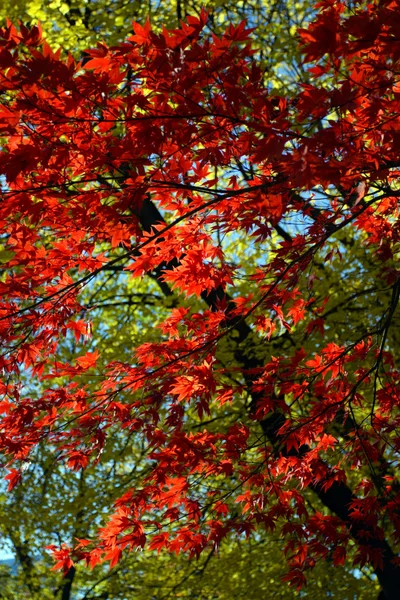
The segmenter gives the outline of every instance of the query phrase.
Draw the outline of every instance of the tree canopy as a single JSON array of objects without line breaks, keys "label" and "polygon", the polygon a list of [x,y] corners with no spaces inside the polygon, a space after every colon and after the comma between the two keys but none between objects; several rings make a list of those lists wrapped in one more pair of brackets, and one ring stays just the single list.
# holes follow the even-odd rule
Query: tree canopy
[{"label": "tree canopy", "polygon": [[[337,577],[341,598],[364,597],[354,567],[360,568],[387,600],[396,598],[398,586],[398,368],[398,190],[397,123],[399,119],[397,2],[350,6],[337,2],[322,2],[309,28],[299,30],[305,80],[288,94],[268,84],[263,59],[251,50],[251,28],[230,25],[222,35],[209,35],[210,16],[203,10],[172,31],[135,23],[127,40],[110,48],[104,42],[76,58],[64,57],[43,40],[40,27],[16,29],[10,22],[0,33],[2,170],[0,319],[2,384],[0,443],[11,493],[3,531],[13,542],[30,595],[42,594],[41,571],[34,564],[35,548],[48,544],[66,576],[58,590],[66,599],[83,562],[95,568],[82,597],[125,597],[134,584],[122,581],[132,562],[130,551],[144,548],[161,553],[137,559],[144,586],[154,586],[156,599],[175,593],[193,595],[192,579],[225,565],[230,577],[219,591],[210,575],[197,587],[199,597],[241,597],[241,585],[259,597],[267,585],[254,574],[259,568],[286,598],[292,593],[281,587],[281,565],[267,557],[284,550],[288,570],[283,578],[300,591],[308,576],[311,596],[321,594],[321,581]],[[167,552],[178,554],[170,582],[161,584],[156,568],[169,560]],[[235,582],[230,565],[239,557],[252,583]],[[28,514],[45,509],[49,528],[36,529]],[[11,520],[24,500],[26,525],[15,529]],[[186,554],[200,561],[186,564]],[[103,561],[115,568],[108,575]]]},{"label": "tree canopy", "polygon": [[229,22],[238,23],[245,18],[251,26],[256,28],[252,41],[253,47],[266,72],[269,85],[277,87],[293,85],[297,81],[306,77],[306,72],[302,68],[296,35],[297,28],[304,25],[311,16],[313,3],[309,0],[296,1],[292,0],[253,0],[249,1],[193,0],[171,0],[167,2],[133,0],[128,2],[124,0],[67,0],[56,0],[44,3],[40,0],[4,0],[0,9],[0,17],[7,17],[15,23],[20,20],[26,26],[36,25],[40,22],[46,40],[55,51],[59,48],[77,55],[99,42],[105,41],[109,45],[118,44],[131,32],[132,20],[142,23],[149,17],[155,30],[161,31],[162,26],[170,28],[178,27],[182,19],[189,15],[199,15],[202,7],[206,7],[209,17],[205,28],[207,33],[222,34]]}]

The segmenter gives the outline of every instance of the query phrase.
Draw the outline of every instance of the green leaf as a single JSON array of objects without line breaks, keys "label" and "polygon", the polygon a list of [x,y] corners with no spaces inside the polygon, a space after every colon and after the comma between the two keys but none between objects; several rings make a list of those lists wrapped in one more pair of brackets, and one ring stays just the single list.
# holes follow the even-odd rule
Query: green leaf
[{"label": "green leaf", "polygon": [[10,261],[15,256],[15,252],[7,250],[1,249],[0,250],[0,263],[6,263]]}]

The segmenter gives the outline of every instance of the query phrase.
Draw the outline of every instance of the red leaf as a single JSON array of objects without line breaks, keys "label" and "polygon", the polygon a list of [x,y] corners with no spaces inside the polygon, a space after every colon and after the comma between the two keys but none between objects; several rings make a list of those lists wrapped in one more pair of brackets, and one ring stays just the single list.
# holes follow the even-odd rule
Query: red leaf
[{"label": "red leaf", "polygon": [[84,370],[87,370],[95,366],[98,360],[99,356],[99,352],[97,350],[93,352],[88,352],[83,356],[80,357],[76,359],[76,363]]},{"label": "red leaf", "polygon": [[5,480],[9,481],[8,487],[8,491],[10,491],[17,485],[21,482],[22,478],[22,474],[19,470],[15,469],[10,469],[10,470],[9,474],[5,476]]}]

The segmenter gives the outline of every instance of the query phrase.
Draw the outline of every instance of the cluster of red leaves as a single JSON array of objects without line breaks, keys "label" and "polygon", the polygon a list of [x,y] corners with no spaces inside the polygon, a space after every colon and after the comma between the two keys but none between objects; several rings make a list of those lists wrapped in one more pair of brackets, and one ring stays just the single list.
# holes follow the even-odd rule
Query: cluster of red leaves
[{"label": "cluster of red leaves", "polygon": [[[199,554],[208,544],[216,547],[230,531],[248,535],[259,525],[271,531],[281,520],[292,567],[289,580],[301,585],[305,571],[335,546],[334,564],[343,564],[350,535],[359,545],[358,561],[384,570],[382,550],[368,546],[368,537],[384,538],[380,514],[392,503],[391,535],[396,542],[400,534],[397,487],[388,476],[386,501],[378,500],[372,486],[363,488],[364,497],[350,497],[339,516],[309,515],[301,488],[311,487],[329,508],[329,489],[346,483],[346,468],[384,462],[387,438],[395,455],[400,449],[398,405],[399,373],[390,354],[374,340],[388,328],[397,304],[399,271],[384,268],[400,240],[396,186],[400,122],[398,1],[363,6],[348,14],[344,2],[322,1],[315,21],[300,34],[315,83],[304,85],[293,99],[271,96],[253,56],[244,24],[229,27],[221,38],[201,36],[208,16],[192,17],[178,30],[155,34],[149,25],[134,24],[134,35],[113,49],[100,44],[80,63],[69,57],[64,60],[41,40],[40,30],[9,25],[0,32],[0,134],[3,139],[0,168],[4,177],[0,214],[2,242],[9,257],[0,284],[1,394],[0,448],[7,457],[9,488],[21,479],[17,467],[42,440],[61,449],[69,467],[78,470],[99,457],[109,429],[117,424],[147,439],[151,468],[140,489],[130,490],[117,502],[116,511],[95,541],[81,540],[74,556],[93,565],[104,559],[115,565],[125,548],[143,547],[150,536],[150,548]],[[235,330],[240,342],[248,336],[247,323],[270,339],[281,325],[289,332],[309,315],[307,335],[324,335],[324,302],[304,298],[298,283],[330,237],[346,227],[361,235],[382,264],[381,277],[392,290],[392,301],[381,328],[373,326],[355,342],[320,343],[318,353],[283,354],[264,363],[238,354],[236,367],[221,366],[217,354],[218,342]],[[103,364],[94,390],[83,385],[81,375],[93,372],[101,357],[90,350],[70,364],[57,359],[57,348],[69,330],[78,342],[90,332],[79,293],[105,269],[121,265],[135,278],[158,272],[159,281],[184,295],[205,298],[209,307],[200,314],[176,307],[160,327],[160,341],[136,348],[133,363]],[[247,231],[259,243],[269,238],[274,228],[281,235],[284,216],[299,217],[308,223],[297,236],[286,233],[268,261],[251,274],[259,295],[228,297],[226,288],[234,289],[235,269],[225,258],[215,236]],[[195,406],[200,419],[247,392],[252,398],[247,424],[191,431],[186,428],[187,411]],[[351,405],[370,406],[369,391],[381,370],[385,376],[374,397],[369,426],[355,427],[351,423]],[[215,489],[197,498],[193,478],[231,481],[229,501]],[[18,376],[29,371],[42,386],[40,398],[22,393]],[[328,427],[341,417],[346,452],[334,456],[337,440]],[[317,190],[335,190],[327,209],[317,208],[312,195]],[[70,554],[63,548],[54,552],[66,571],[72,566]],[[158,210],[159,219],[145,223],[148,198]],[[259,444],[260,421],[267,442]],[[328,74],[335,84],[325,84]]]}]

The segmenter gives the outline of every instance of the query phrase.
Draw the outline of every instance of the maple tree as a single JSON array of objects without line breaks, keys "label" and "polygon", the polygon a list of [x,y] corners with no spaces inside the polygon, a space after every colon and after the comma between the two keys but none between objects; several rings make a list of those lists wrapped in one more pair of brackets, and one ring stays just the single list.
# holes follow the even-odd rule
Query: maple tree
[{"label": "maple tree", "polygon": [[[89,464],[107,465],[112,441],[125,431],[145,449],[138,479],[115,499],[115,512],[92,539],[81,538],[75,548],[52,547],[58,564],[71,579],[75,561],[118,563],[124,551],[145,547],[197,556],[207,549],[217,549],[228,535],[246,537],[273,530],[286,537],[287,580],[299,587],[316,563],[328,557],[341,566],[349,555],[356,566],[371,565],[382,589],[381,598],[395,599],[399,577],[398,554],[397,410],[399,373],[396,367],[398,283],[397,140],[398,107],[396,2],[351,6],[331,1],[320,3],[315,21],[299,34],[312,84],[303,84],[293,98],[271,93],[254,59],[245,25],[230,26],[222,36],[201,36],[208,16],[189,17],[180,29],[154,34],[149,24],[134,24],[134,34],[113,49],[101,44],[81,62],[61,59],[41,37],[40,29],[8,26],[1,31],[1,171],[4,177],[0,213],[2,227],[0,331],[2,339],[3,394],[0,445],[4,454],[10,490],[19,483],[34,448],[45,443],[71,470],[87,469]],[[100,350],[107,296],[113,301],[120,293],[128,304],[136,301],[154,325],[152,340],[144,341],[128,326],[122,359]],[[63,355],[64,343],[74,343],[74,358]]]},{"label": "maple tree", "polygon": [[[1,533],[10,540],[16,556],[11,573],[4,565],[0,571],[2,596],[9,600],[18,600],[22,597],[32,600],[49,600],[55,597],[65,600],[72,598],[83,600],[108,597],[114,600],[123,600],[133,595],[139,600],[167,598],[218,598],[225,600],[244,597],[256,600],[263,595],[292,600],[299,597],[297,591],[282,584],[281,578],[285,573],[285,565],[280,556],[285,543],[277,534],[261,535],[256,539],[242,540],[233,536],[224,540],[217,555],[209,548],[196,561],[188,561],[186,556],[148,551],[125,553],[118,565],[110,570],[105,563],[89,570],[82,564],[77,564],[71,586],[71,579],[63,578],[62,572],[53,570],[51,559],[43,549],[52,537],[75,543],[78,526],[86,528],[86,536],[96,532],[96,514],[106,514],[104,509],[112,494],[112,481],[107,494],[107,478],[102,471],[96,475],[97,468],[90,468],[76,473],[68,471],[61,473],[54,460],[50,473],[39,467],[36,454],[32,465],[24,474],[24,481],[2,499]],[[309,599],[333,596],[346,600],[371,598],[378,585],[366,577],[355,577],[348,569],[336,568],[330,562],[317,563],[304,591]],[[133,469],[129,456],[118,469],[122,485]],[[62,484],[64,492],[58,493]],[[51,463],[49,455],[46,467]]]},{"label": "maple tree", "polygon": [[267,71],[269,82],[278,88],[302,79],[306,76],[306,70],[302,69],[295,34],[297,28],[304,25],[312,14],[312,2],[308,0],[297,1],[293,0],[203,0],[172,0],[168,2],[132,0],[54,0],[45,3],[40,0],[3,0],[0,9],[0,24],[7,17],[14,22],[22,21],[26,26],[32,26],[40,22],[46,40],[54,49],[59,47],[70,51],[77,56],[89,46],[104,41],[110,45],[119,43],[126,35],[130,34],[132,20],[143,22],[149,17],[155,30],[161,30],[162,26],[173,28],[179,26],[180,20],[188,14],[199,15],[203,6],[208,10],[209,18],[204,31],[220,35],[229,23],[247,19],[251,26],[256,28],[252,38],[252,45],[257,57]]}]

